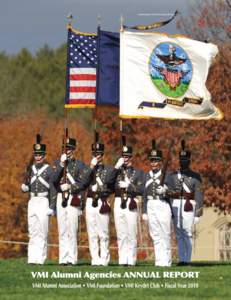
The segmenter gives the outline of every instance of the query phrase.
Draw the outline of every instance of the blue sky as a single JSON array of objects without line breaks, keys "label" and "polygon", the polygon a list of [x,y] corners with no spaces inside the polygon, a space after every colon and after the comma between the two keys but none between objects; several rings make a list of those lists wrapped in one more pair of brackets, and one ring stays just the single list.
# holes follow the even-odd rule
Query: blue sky
[{"label": "blue sky", "polygon": [[[170,16],[157,16],[154,14],[163,14],[172,13],[177,9],[185,16],[188,10],[188,1],[182,0],[87,0],[0,0],[0,51],[4,51],[9,54],[14,54],[20,51],[21,47],[27,47],[33,54],[46,43],[52,47],[57,47],[66,41],[66,32],[65,25],[67,21],[66,16],[71,12],[74,17],[73,26],[83,31],[95,32],[97,25],[97,15],[101,14],[101,25],[103,29],[111,31],[118,31],[120,24],[120,14],[124,16],[126,25],[146,24],[166,19]],[[175,20],[162,30],[172,33],[176,33]]]}]

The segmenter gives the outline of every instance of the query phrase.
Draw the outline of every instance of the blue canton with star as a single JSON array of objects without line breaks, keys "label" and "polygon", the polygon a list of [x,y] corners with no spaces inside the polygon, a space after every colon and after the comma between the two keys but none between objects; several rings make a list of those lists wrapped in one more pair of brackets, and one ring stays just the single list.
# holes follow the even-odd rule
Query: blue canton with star
[{"label": "blue canton with star", "polygon": [[86,35],[76,34],[72,32],[71,31],[69,38],[69,45],[70,43],[69,52],[69,59],[70,67],[72,68],[77,67],[81,68],[82,67],[96,67],[97,63],[97,36],[91,35]]}]

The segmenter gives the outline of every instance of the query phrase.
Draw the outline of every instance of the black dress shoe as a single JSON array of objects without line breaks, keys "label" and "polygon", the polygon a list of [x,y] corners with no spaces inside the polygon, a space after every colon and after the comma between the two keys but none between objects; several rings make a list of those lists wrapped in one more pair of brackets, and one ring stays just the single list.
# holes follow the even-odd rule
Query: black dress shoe
[{"label": "black dress shoe", "polygon": [[179,262],[178,261],[177,266],[184,266],[185,264],[185,262]]},{"label": "black dress shoe", "polygon": [[188,262],[180,262],[176,265],[179,266],[187,266],[191,264]]}]

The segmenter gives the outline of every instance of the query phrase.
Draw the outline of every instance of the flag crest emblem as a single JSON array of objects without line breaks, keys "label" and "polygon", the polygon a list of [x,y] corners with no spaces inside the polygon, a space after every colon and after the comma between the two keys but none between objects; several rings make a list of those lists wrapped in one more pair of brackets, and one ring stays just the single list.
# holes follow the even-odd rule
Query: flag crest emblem
[{"label": "flag crest emblem", "polygon": [[152,52],[150,57],[149,64],[149,71],[151,79],[156,88],[163,94],[169,97],[174,98],[182,97],[188,89],[193,75],[193,71],[192,64],[188,55],[183,48],[178,45],[174,43],[168,42],[162,42],[155,47]]}]

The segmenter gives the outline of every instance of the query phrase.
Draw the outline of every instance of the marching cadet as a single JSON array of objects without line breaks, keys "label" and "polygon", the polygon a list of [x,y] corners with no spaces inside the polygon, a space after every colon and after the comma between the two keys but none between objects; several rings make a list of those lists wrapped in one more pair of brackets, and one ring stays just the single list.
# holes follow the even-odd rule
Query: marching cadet
[{"label": "marching cadet", "polygon": [[[62,153],[60,160],[56,161],[54,166],[55,180],[58,193],[57,200],[57,218],[59,238],[59,264],[64,265],[75,265],[77,262],[77,241],[78,219],[81,216],[82,212],[84,197],[84,191],[87,187],[90,181],[91,171],[82,161],[75,159],[74,152],[76,149],[76,139],[66,137],[66,153]],[[63,151],[65,147],[63,143]]]},{"label": "marching cadet", "polygon": [[136,196],[142,195],[143,191],[144,181],[144,173],[139,170],[134,168],[132,164],[133,160],[133,151],[131,146],[126,146],[126,142],[124,142],[122,150],[122,157],[118,159],[115,168],[119,169],[118,175],[116,180],[115,191],[114,213],[114,217],[117,236],[118,249],[119,261],[119,265],[126,265],[133,266],[136,264],[137,256],[137,225],[138,221],[137,202]]},{"label": "marching cadet", "polygon": [[143,220],[148,221],[150,235],[152,239],[154,247],[155,253],[155,265],[163,267],[164,266],[171,266],[171,219],[172,215],[171,208],[169,201],[165,194],[167,187],[166,185],[160,185],[162,174],[162,151],[156,149],[155,141],[153,139],[152,144],[152,148],[148,156],[150,163],[151,168],[150,172],[146,175],[144,192],[143,197],[143,214],[142,216]]},{"label": "marching cadet", "polygon": [[47,248],[48,226],[48,219],[50,215],[54,215],[56,194],[53,182],[53,172],[51,167],[45,162],[46,154],[46,145],[40,143],[40,135],[37,135],[36,143],[33,146],[33,151],[32,164],[28,168],[29,173],[25,183],[22,184],[21,188],[23,192],[30,192],[30,198],[28,204],[28,228],[29,234],[28,257],[28,264],[44,264],[47,256]]},{"label": "marching cadet", "polygon": [[110,207],[108,202],[108,198],[111,193],[113,193],[114,187],[115,182],[117,174],[117,170],[115,168],[103,165],[104,148],[104,144],[98,142],[98,136],[96,133],[95,143],[92,144],[92,153],[93,157],[90,166],[93,170],[92,180],[88,190],[87,198],[86,203],[86,220],[89,243],[89,246],[91,258],[91,265],[97,266],[101,265],[103,266],[107,266],[109,262],[110,258],[109,247],[109,221]]},{"label": "marching cadet", "polygon": [[199,223],[199,217],[202,216],[203,198],[202,185],[202,181],[200,175],[190,169],[190,164],[191,152],[185,149],[185,143],[184,139],[181,143],[182,149],[179,154],[179,158],[180,168],[178,171],[172,173],[167,179],[167,183],[168,187],[171,191],[170,194],[173,200],[172,206],[174,218],[173,217],[178,247],[179,265],[187,265],[191,261],[192,245],[192,230],[193,224]]}]

